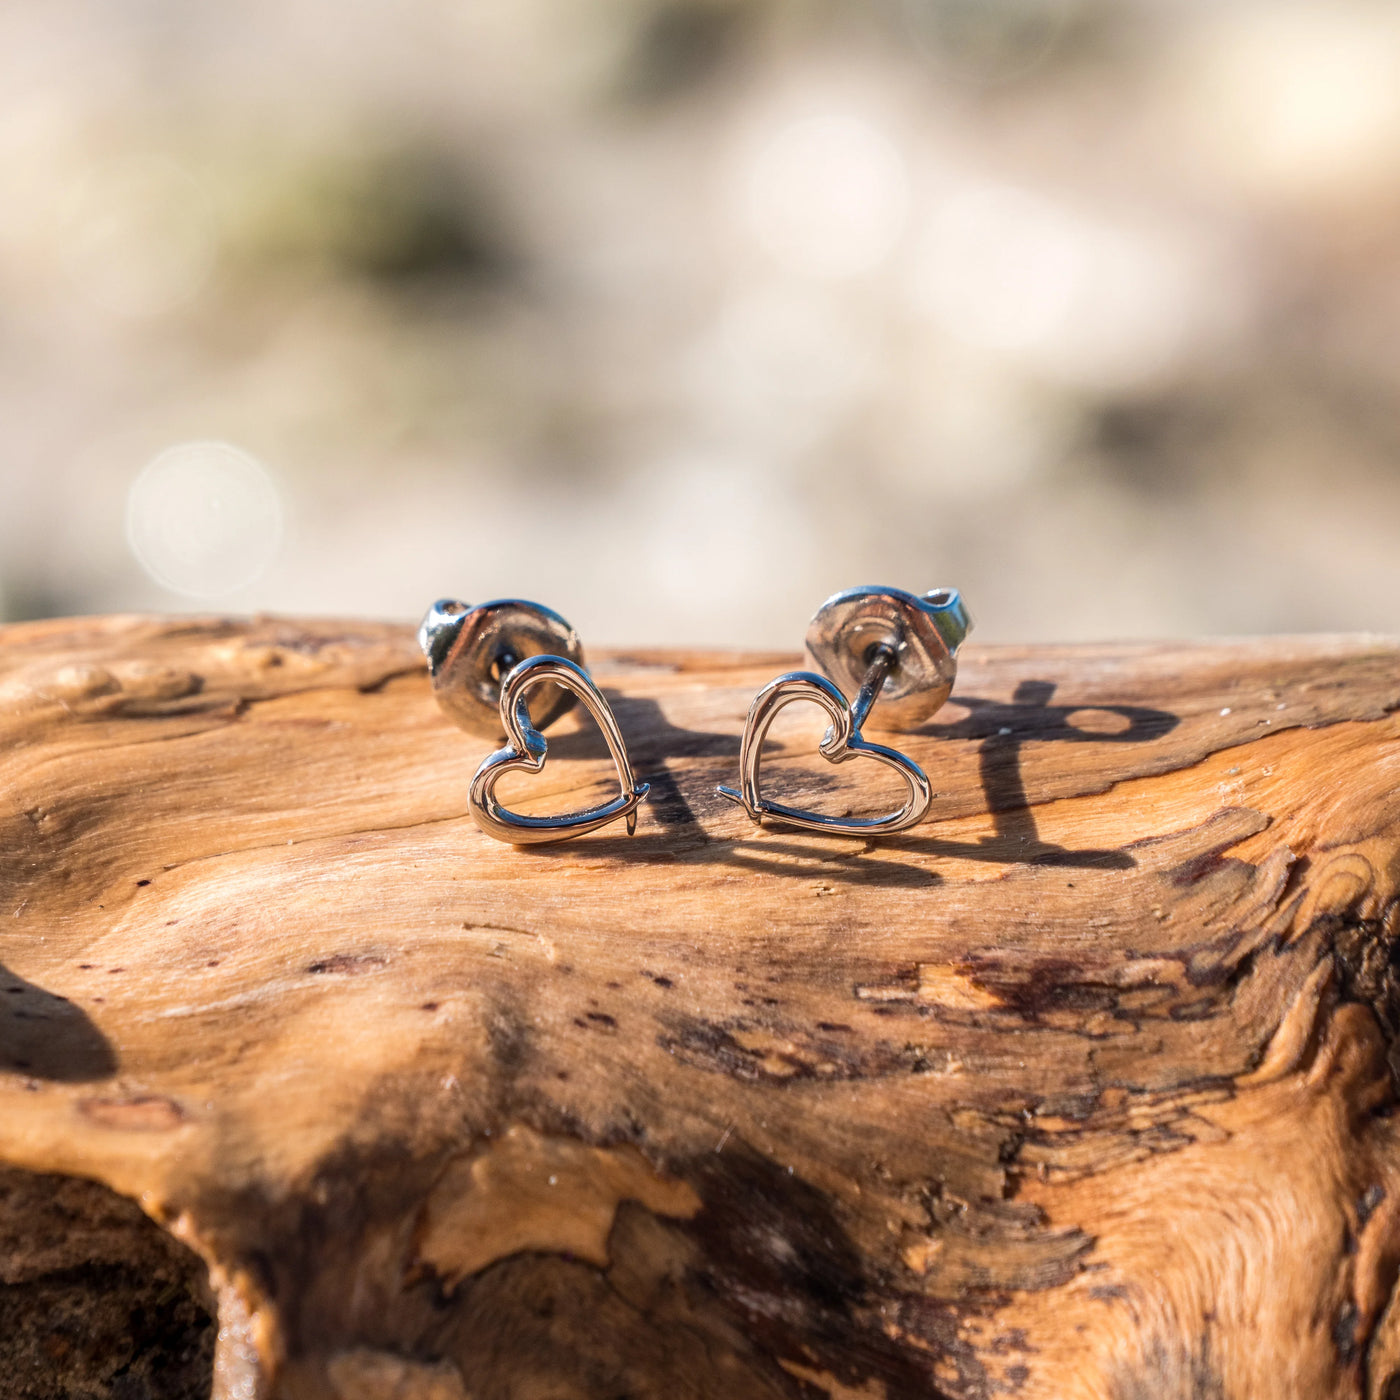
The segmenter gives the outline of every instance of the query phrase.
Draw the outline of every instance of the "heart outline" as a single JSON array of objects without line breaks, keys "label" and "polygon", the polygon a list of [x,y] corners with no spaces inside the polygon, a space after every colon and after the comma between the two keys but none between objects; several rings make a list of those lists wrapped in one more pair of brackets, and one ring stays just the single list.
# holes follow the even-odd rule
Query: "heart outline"
[{"label": "heart outline", "polygon": [[[902,831],[924,819],[933,796],[928,779],[921,767],[899,751],[866,741],[854,722],[850,705],[842,691],[825,677],[811,672],[790,672],[768,683],[755,697],[747,718],[740,753],[741,789],[718,786],[717,793],[742,806],[756,824],[765,816],[813,831],[859,835]],[[899,810],[876,818],[833,817],[772,802],[761,796],[759,783],[763,744],[772,722],[783,707],[804,700],[819,704],[832,721],[819,746],[819,752],[833,764],[864,757],[872,759],[897,771],[909,787],[909,798]]]},{"label": "heart outline", "polygon": [[[514,845],[541,843],[586,834],[625,816],[629,835],[636,833],[636,809],[649,793],[650,784],[636,782],[612,708],[583,668],[562,657],[543,653],[521,660],[501,681],[499,712],[508,743],[487,757],[476,771],[469,788],[468,803],[477,825],[489,835]],[[527,816],[510,810],[494,796],[498,780],[510,771],[541,772],[547,759],[548,742],[533,725],[528,706],[528,692],[550,681],[572,692],[593,717],[607,743],[621,787],[621,795],[599,806],[547,817]]]}]

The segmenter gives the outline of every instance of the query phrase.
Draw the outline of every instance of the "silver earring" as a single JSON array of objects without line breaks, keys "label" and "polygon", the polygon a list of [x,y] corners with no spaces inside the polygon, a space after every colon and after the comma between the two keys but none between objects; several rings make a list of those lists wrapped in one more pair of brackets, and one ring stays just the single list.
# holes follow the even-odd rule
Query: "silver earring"
[{"label": "silver earring", "polygon": [[[613,711],[584,668],[582,647],[573,626],[552,610],[525,600],[502,600],[476,605],[441,599],[428,610],[417,635],[428,662],[434,691],[441,709],[466,731],[487,738],[507,737],[507,745],[488,756],[473,776],[468,795],[470,810],[480,829],[497,839],[516,845],[559,840],[590,832],[624,817],[629,835],[636,831],[636,809],[649,793],[649,784],[637,784]],[[600,728],[614,762],[621,787],[621,795],[604,804],[575,812],[543,817],[521,815],[505,807],[494,794],[498,780],[509,771],[540,772],[545,763],[548,744],[540,732],[569,709],[580,700]],[[533,717],[527,699],[540,690]]]},{"label": "silver earring", "polygon": [[[949,697],[956,675],[956,652],[973,625],[957,589],[939,589],[920,596],[889,587],[859,587],[836,594],[822,605],[810,623],[805,646],[825,675],[800,671],[781,675],[759,691],[749,710],[740,752],[741,788],[718,787],[718,793],[742,806],[755,823],[766,817],[792,825],[829,833],[867,834],[896,832],[914,825],[926,815],[933,795],[927,776],[919,765],[902,752],[866,741],[861,730],[878,699],[887,728],[908,729],[929,719]],[[800,699],[817,703],[832,720],[818,749],[833,764],[866,757],[892,768],[907,782],[908,796],[902,808],[872,819],[829,816],[769,801],[759,792],[763,740],[779,710]]]}]

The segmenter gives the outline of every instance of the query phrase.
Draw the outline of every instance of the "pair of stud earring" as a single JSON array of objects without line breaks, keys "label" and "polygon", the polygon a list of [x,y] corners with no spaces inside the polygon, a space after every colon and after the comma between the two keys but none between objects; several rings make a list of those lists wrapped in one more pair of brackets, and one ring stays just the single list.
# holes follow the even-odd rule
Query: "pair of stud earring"
[{"label": "pair of stud earring", "polygon": [[[903,752],[865,740],[862,731],[877,701],[887,728],[909,729],[928,720],[947,700],[955,680],[957,651],[973,625],[958,591],[944,588],[919,596],[889,587],[860,587],[836,594],[822,605],[808,627],[806,649],[822,672],[796,671],[779,676],[759,691],[751,704],[741,744],[739,788],[718,787],[719,794],[739,804],[754,822],[770,819],[809,830],[866,835],[901,831],[924,819],[934,795],[924,770]],[[574,628],[550,609],[522,600],[503,600],[474,606],[443,599],[429,608],[418,633],[439,705],[459,726],[482,737],[506,736],[507,745],[486,757],[473,778],[468,793],[471,815],[486,834],[515,845],[563,839],[593,831],[622,817],[631,835],[650,785],[637,782],[613,711],[584,668],[582,647]],[[775,718],[786,705],[804,700],[818,704],[831,719],[818,751],[833,764],[866,757],[894,770],[906,782],[907,798],[899,809],[877,817],[828,816],[770,801],[760,794],[763,743]],[[565,814],[539,817],[514,813],[495,796],[496,783],[510,771],[540,772],[548,755],[543,730],[576,703],[583,703],[602,732],[617,770],[621,794],[605,804]],[[530,695],[542,691],[532,713]]]}]

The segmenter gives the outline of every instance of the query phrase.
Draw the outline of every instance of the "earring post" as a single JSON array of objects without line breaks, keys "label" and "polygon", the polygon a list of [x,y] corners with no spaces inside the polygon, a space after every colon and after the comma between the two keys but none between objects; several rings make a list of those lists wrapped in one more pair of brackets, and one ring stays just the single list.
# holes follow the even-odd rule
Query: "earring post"
[{"label": "earring post", "polygon": [[857,696],[851,706],[852,729],[857,733],[861,733],[865,721],[897,660],[896,650],[887,643],[878,643],[871,651],[867,669]]},{"label": "earring post", "polygon": [[503,649],[493,663],[491,670],[491,675],[497,683],[502,682],[507,674],[516,666],[521,658],[510,648]]}]

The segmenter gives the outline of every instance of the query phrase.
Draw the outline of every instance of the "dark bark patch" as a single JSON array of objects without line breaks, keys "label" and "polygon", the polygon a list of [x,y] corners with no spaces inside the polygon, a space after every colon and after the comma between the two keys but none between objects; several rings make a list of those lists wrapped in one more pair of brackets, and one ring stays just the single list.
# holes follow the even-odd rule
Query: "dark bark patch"
[{"label": "dark bark patch", "polygon": [[307,966],[306,973],[313,975],[336,974],[350,976],[360,975],[374,971],[387,965],[388,959],[382,954],[375,953],[353,954],[344,953],[333,955],[316,961]]},{"label": "dark bark patch", "polygon": [[1110,1378],[1110,1400],[1227,1400],[1222,1382],[1211,1361],[1208,1334],[1193,1351],[1179,1342],[1153,1341],[1135,1365],[1120,1367]]},{"label": "dark bark patch", "polygon": [[217,1318],[205,1267],[194,1253],[164,1232],[133,1203],[92,1181],[0,1170],[0,1373],[4,1395],[20,1400],[201,1400],[211,1395]]}]

